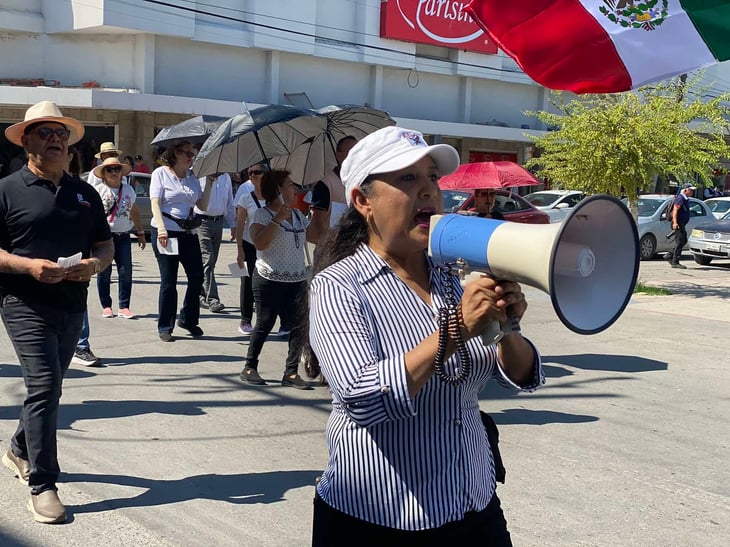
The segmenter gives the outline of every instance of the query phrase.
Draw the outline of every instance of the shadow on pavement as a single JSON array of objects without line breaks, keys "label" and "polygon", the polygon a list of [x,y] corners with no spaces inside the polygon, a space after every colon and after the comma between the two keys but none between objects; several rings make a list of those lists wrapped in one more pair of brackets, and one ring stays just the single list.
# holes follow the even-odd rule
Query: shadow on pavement
[{"label": "shadow on pavement", "polygon": [[119,475],[62,474],[61,482],[101,483],[148,489],[144,492],[131,498],[120,498],[101,501],[78,506],[67,506],[71,513],[92,513],[124,508],[158,506],[198,499],[216,500],[234,504],[266,504],[284,501],[284,494],[289,490],[307,486],[314,487],[316,478],[322,471],[308,470],[304,471],[277,471],[258,473],[231,475],[205,474],[174,480],[158,480]]},{"label": "shadow on pavement", "polygon": [[499,412],[489,412],[498,425],[543,425],[555,423],[571,424],[572,423],[584,423],[598,421],[599,417],[587,415],[576,415],[553,411],[541,410],[519,409],[507,409]]},{"label": "shadow on pavement", "polygon": [[555,363],[585,370],[594,370],[633,373],[667,370],[668,366],[666,362],[635,356],[592,354],[574,354],[572,355],[563,355],[543,356],[543,363]]},{"label": "shadow on pavement", "polygon": [[189,364],[191,365],[203,362],[232,362],[241,361],[241,356],[216,354],[217,355],[166,355],[135,357],[119,357],[103,355],[102,360],[105,365],[112,366],[135,365],[152,364],[156,365],[163,364]]},{"label": "shadow on pavement", "polygon": [[[19,365],[0,364],[0,378],[22,378],[22,373]],[[96,373],[86,370],[74,368],[70,367],[67,372],[64,378],[66,379],[73,378],[87,378],[96,376]],[[4,545],[1,542],[0,545]]]},{"label": "shadow on pavement", "polygon": [[[202,416],[206,414],[205,408],[240,408],[260,406],[278,406],[282,404],[289,406],[305,406],[309,408],[327,405],[331,402],[331,398],[313,399],[295,399],[279,395],[268,401],[179,401],[175,402],[161,401],[133,400],[110,401],[106,400],[91,400],[78,404],[61,404],[58,419],[58,430],[72,430],[76,421],[121,418],[151,414],[160,414],[184,416]],[[0,406],[0,420],[17,420],[22,410],[22,405]]]},{"label": "shadow on pavement", "polygon": [[703,286],[693,284],[695,280],[689,282],[685,279],[682,280],[669,282],[663,281],[660,286],[673,294],[660,298],[670,298],[674,295],[687,296],[695,298],[712,297],[717,297],[726,299],[730,298],[730,291],[727,287],[711,286]]},{"label": "shadow on pavement", "polygon": [[26,547],[30,545],[30,543],[24,542],[9,535],[1,530],[0,531],[0,544],[4,547]]}]

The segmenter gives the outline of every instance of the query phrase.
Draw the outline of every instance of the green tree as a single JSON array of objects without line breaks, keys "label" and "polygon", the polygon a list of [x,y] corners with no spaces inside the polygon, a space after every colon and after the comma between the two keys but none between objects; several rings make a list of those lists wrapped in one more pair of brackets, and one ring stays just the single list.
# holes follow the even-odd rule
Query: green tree
[{"label": "green tree", "polygon": [[730,99],[726,94],[715,98],[703,98],[700,75],[687,81],[681,78],[623,93],[586,95],[564,102],[562,93],[554,93],[551,102],[559,112],[530,112],[546,125],[557,129],[533,139],[541,154],[527,162],[527,167],[535,168],[556,186],[592,193],[605,193],[619,197],[623,188],[630,201],[629,205],[636,216],[635,199],[639,192],[652,189],[656,175],[667,178],[671,174],[679,180],[695,180],[696,175],[707,184],[712,184],[711,177],[721,158],[730,156],[730,149],[726,141],[729,109],[724,103]]}]

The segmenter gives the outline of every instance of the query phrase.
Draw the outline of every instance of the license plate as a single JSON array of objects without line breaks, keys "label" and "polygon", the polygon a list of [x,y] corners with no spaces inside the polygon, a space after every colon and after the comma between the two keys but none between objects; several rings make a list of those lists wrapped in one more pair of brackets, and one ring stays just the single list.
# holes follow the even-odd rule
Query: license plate
[{"label": "license plate", "polygon": [[707,243],[706,247],[708,251],[719,252],[721,251],[721,245],[719,244],[711,243]]}]

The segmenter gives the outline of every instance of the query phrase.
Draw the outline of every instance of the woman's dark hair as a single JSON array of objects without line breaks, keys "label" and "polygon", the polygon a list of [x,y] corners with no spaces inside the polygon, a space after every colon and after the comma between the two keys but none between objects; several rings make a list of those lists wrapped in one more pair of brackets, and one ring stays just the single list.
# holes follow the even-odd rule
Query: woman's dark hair
[{"label": "woman's dark hair", "polygon": [[[313,276],[335,263],[354,254],[358,247],[363,243],[367,243],[369,238],[367,221],[351,204],[341,217],[336,227],[328,232],[322,244],[317,247],[312,275]],[[303,326],[303,344],[302,359],[307,377],[316,378],[320,373],[319,362],[312,349],[309,338],[309,315],[307,306],[302,318]],[[359,188],[368,198],[372,192],[372,184],[373,176],[368,176]]]},{"label": "woman's dark hair", "polygon": [[177,140],[163,152],[161,156],[162,161],[169,167],[173,167],[177,161],[177,154],[184,146],[193,144],[187,140]]},{"label": "woman's dark hair", "polygon": [[275,169],[264,173],[262,177],[260,190],[263,199],[268,203],[274,200],[280,193],[279,188],[286,182],[290,175],[290,171],[286,170]]},{"label": "woman's dark hair", "polygon": [[75,147],[68,147],[68,153],[72,156],[69,163],[68,170],[69,174],[74,177],[80,177],[81,171],[81,160],[79,152]]}]

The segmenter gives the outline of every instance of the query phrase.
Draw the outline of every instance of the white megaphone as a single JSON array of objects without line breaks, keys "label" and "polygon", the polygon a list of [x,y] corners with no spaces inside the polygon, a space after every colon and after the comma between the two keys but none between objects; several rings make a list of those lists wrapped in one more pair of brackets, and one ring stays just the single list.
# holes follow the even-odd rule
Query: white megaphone
[{"label": "white megaphone", "polygon": [[[615,198],[601,195],[584,198],[563,222],[545,225],[524,224],[455,214],[435,215],[430,219],[429,254],[437,263],[456,265],[462,278],[472,272],[481,272],[499,280],[509,280],[533,286],[550,295],[553,307],[561,322],[571,330],[580,334],[593,334],[603,331],[616,321],[629,302],[637,280],[639,265],[639,248],[636,222],[624,204]],[[502,336],[498,327],[483,338],[487,344],[497,341]]]}]

